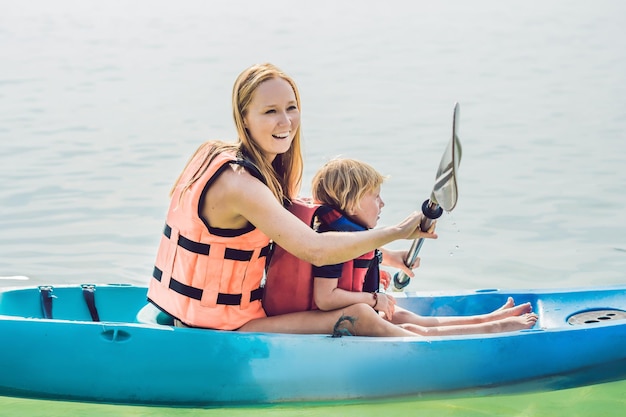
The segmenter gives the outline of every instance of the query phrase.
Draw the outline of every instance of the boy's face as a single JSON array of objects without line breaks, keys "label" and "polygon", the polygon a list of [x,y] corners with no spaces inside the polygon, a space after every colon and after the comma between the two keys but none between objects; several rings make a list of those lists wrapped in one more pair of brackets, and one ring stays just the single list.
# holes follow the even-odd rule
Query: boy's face
[{"label": "boy's face", "polygon": [[377,224],[384,202],[380,195],[380,186],[374,190],[366,193],[360,201],[358,206],[351,209],[348,214],[358,223],[370,229],[374,228]]}]

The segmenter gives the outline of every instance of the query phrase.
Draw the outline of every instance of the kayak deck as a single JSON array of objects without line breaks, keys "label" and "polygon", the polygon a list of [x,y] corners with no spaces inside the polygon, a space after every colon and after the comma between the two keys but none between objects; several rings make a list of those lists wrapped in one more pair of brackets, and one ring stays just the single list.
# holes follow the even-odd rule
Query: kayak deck
[{"label": "kayak deck", "polygon": [[[501,291],[493,289],[472,291],[460,291],[450,294],[441,292],[421,293],[393,293],[398,305],[424,316],[478,315],[492,311],[503,305],[509,297],[513,297],[516,304],[530,302],[533,310],[539,317],[535,328],[550,329],[574,325],[588,325],[602,322],[626,319],[626,289],[617,287],[600,289],[536,290]],[[171,325],[173,320],[164,313],[158,314],[147,307],[147,288],[125,284],[115,284],[97,285],[85,284],[81,286],[42,286],[0,290],[0,316],[12,316],[28,318],[79,321],[94,321],[93,308],[97,311],[98,321],[126,323],[153,323]]]}]

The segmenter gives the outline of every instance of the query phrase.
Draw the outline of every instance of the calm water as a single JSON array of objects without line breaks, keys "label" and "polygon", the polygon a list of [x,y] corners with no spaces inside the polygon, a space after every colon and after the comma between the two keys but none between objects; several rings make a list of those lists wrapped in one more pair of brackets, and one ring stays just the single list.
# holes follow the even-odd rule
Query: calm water
[{"label": "calm water", "polygon": [[[439,159],[450,136],[453,102],[461,103],[460,135],[463,146],[458,207],[439,221],[440,240],[426,243],[420,254],[423,264],[409,289],[581,287],[624,283],[626,266],[626,221],[621,215],[626,202],[626,4],[620,1],[431,2],[377,1],[256,2],[76,1],[0,1],[0,228],[0,285],[105,282],[147,284],[167,205],[167,191],[190,155],[202,141],[212,138],[233,139],[234,129],[230,113],[230,91],[237,73],[254,62],[271,61],[296,78],[302,94],[307,184],[317,166],[339,154],[366,160],[390,176],[382,191],[387,204],[380,223],[398,222],[430,195]],[[614,415],[624,404],[626,381],[572,390],[521,396],[440,401],[408,401],[368,405],[211,410],[181,410],[93,405],[0,398],[0,415],[247,415],[361,415],[365,414],[463,416],[504,415]],[[406,248],[411,242],[397,242],[391,247]]]}]

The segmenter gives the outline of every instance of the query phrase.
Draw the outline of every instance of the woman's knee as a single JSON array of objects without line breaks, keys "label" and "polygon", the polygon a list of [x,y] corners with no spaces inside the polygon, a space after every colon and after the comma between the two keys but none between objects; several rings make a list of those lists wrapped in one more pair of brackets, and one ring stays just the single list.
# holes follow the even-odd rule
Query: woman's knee
[{"label": "woman's knee", "polygon": [[354,324],[356,328],[367,328],[369,332],[381,325],[384,320],[372,307],[365,303],[360,303],[351,306],[349,311],[344,312],[344,316],[345,315],[351,316],[355,318]]},{"label": "woman's knee", "polygon": [[344,314],[356,316],[363,319],[366,318],[372,318],[378,315],[378,314],[372,307],[365,303],[359,303],[350,306],[346,308]]}]

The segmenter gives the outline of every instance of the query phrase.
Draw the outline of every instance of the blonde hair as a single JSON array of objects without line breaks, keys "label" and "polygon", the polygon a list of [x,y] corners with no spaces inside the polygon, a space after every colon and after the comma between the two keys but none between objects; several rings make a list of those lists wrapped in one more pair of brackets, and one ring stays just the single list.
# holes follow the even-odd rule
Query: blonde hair
[{"label": "blonde hair", "polygon": [[359,207],[359,204],[364,195],[377,189],[384,181],[387,177],[382,175],[370,165],[364,162],[352,159],[342,158],[334,158],[328,162],[318,170],[313,179],[312,184],[312,195],[315,202],[328,205],[347,213],[351,210]]},{"label": "blonde hair", "polygon": [[[269,63],[252,65],[242,72],[235,81],[232,92],[232,110],[239,141],[235,143],[227,143],[219,141],[209,141],[202,144],[196,151],[187,165],[200,153],[204,153],[205,162],[184,186],[183,193],[202,176],[215,156],[225,151],[231,151],[253,163],[259,170],[265,179],[267,185],[279,202],[290,201],[298,195],[301,186],[303,169],[303,160],[301,152],[301,130],[299,125],[296,131],[291,146],[287,152],[277,155],[271,163],[264,157],[260,147],[249,134],[244,124],[244,118],[254,94],[258,87],[267,80],[278,78],[285,80],[290,84],[294,92],[298,109],[301,110],[300,95],[294,80],[275,66]],[[178,185],[182,175],[177,180],[171,194]]]}]

